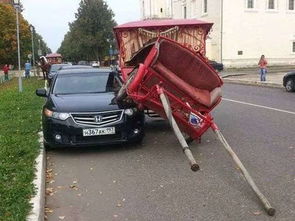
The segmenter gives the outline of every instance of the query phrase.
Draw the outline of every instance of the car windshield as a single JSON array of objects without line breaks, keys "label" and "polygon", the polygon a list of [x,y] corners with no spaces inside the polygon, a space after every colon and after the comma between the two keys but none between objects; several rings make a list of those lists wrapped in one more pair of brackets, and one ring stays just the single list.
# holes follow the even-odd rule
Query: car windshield
[{"label": "car windshield", "polygon": [[58,75],[57,79],[56,79],[53,91],[54,94],[70,94],[93,93],[98,93],[111,92],[115,91],[114,84],[115,84],[115,80],[114,73],[110,72],[112,73],[92,73],[70,74],[62,74]]}]

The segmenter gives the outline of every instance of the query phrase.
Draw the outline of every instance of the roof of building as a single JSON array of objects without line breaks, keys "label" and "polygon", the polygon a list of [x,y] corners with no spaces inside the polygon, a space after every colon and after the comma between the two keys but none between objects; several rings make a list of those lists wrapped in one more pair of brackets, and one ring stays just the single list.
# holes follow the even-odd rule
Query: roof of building
[{"label": "roof of building", "polygon": [[47,53],[46,58],[61,57],[62,57],[62,55],[58,53],[54,53],[50,54],[48,54]]},{"label": "roof of building", "polygon": [[154,19],[152,20],[145,20],[129,22],[115,27],[114,30],[118,29],[137,28],[145,28],[152,27],[171,26],[186,26],[203,25],[207,25],[211,27],[214,24],[203,21],[195,19]]}]

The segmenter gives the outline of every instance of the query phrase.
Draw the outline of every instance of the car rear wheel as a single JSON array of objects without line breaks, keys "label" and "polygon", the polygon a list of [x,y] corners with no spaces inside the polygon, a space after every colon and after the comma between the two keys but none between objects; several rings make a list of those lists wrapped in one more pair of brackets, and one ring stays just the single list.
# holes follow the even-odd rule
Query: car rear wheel
[{"label": "car rear wheel", "polygon": [[287,80],[285,88],[286,88],[286,91],[291,92],[295,91],[295,86],[294,79],[291,79],[291,78]]}]

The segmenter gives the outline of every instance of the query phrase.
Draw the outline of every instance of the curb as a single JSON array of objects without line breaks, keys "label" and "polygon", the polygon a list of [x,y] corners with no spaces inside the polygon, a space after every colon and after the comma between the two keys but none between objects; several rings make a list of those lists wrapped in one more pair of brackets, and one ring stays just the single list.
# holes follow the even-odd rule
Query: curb
[{"label": "curb", "polygon": [[32,208],[26,220],[29,221],[44,221],[44,216],[45,196],[45,171],[46,167],[45,160],[45,155],[46,153],[44,149],[43,142],[43,136],[42,132],[37,133],[39,134],[40,151],[39,155],[36,159],[36,164],[35,169],[36,167],[35,178],[33,182],[36,192],[35,197],[31,198],[30,203],[32,206]]},{"label": "curb", "polygon": [[245,85],[249,85],[265,87],[280,88],[284,88],[282,84],[275,83],[271,82],[266,82],[254,81],[246,80],[230,79],[226,79],[222,78],[223,82],[228,83],[240,84]]}]

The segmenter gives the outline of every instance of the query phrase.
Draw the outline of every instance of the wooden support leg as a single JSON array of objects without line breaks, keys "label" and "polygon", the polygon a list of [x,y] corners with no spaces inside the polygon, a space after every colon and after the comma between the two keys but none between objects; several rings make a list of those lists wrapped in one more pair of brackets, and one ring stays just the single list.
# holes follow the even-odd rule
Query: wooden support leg
[{"label": "wooden support leg", "polygon": [[264,207],[264,208],[268,214],[268,215],[273,216],[275,213],[275,209],[271,206],[269,202],[266,198],[258,188],[250,175],[238,157],[227,142],[226,140],[216,125],[213,125],[213,130],[217,136],[217,137],[221,142],[226,150],[232,158],[236,164],[242,172],[248,183],[251,187],[262,203]]},{"label": "wooden support leg", "polygon": [[171,126],[178,140],[181,145],[184,152],[184,153],[188,159],[192,170],[195,171],[199,170],[199,166],[196,162],[196,161],[189,148],[187,143],[180,130],[172,114],[172,113],[169,101],[163,92],[160,92],[159,95],[160,95],[160,99],[163,105],[166,115]]}]

